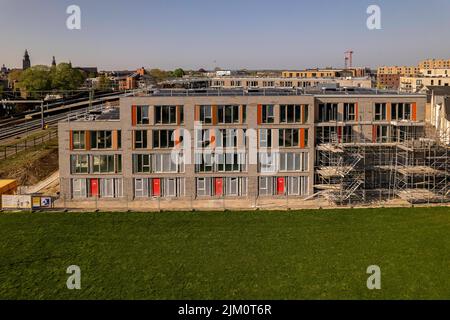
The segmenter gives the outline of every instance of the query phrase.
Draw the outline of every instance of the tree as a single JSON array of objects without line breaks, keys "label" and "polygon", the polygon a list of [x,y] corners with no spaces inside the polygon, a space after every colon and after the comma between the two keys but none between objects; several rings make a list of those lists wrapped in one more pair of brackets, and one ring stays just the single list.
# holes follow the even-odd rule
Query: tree
[{"label": "tree", "polygon": [[157,69],[150,69],[152,70],[148,71],[148,74],[154,78],[156,82],[167,80],[169,77],[170,76],[169,73],[163,70]]},{"label": "tree", "polygon": [[86,78],[86,76],[84,72],[77,69],[73,69],[68,63],[61,63],[57,66],[52,68],[50,72],[51,84],[51,89],[62,90],[75,90],[82,86]]},{"label": "tree", "polygon": [[180,78],[184,76],[185,74],[184,70],[180,68],[175,69],[172,73],[172,76],[175,77]]},{"label": "tree", "polygon": [[20,80],[22,74],[22,70],[16,70],[18,69],[11,71],[8,75],[8,80],[9,84],[13,90],[17,90],[19,88],[17,87],[16,86],[16,82],[17,84]]},{"label": "tree", "polygon": [[96,89],[101,90],[111,90],[112,85],[112,81],[104,74],[102,74],[99,78],[99,80],[96,85]]},{"label": "tree", "polygon": [[23,93],[27,95],[27,94],[31,93],[32,96],[37,96],[36,91],[47,91],[51,89],[52,85],[50,74],[50,69],[46,66],[41,65],[37,65],[30,68],[22,72],[19,81],[19,87]]}]

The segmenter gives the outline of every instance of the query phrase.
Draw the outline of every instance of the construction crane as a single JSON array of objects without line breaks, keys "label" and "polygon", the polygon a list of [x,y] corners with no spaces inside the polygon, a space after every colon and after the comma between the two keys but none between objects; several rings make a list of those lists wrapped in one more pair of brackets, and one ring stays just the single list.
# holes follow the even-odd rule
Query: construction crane
[{"label": "construction crane", "polygon": [[352,68],[353,66],[352,61],[353,53],[355,53],[351,50],[349,50],[345,52],[345,69]]}]

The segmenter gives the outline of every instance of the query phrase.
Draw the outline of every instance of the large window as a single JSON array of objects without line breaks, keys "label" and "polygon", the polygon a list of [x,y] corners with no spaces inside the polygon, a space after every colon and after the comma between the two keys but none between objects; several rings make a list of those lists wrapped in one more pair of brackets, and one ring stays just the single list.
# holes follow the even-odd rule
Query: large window
[{"label": "large window", "polygon": [[237,105],[222,105],[218,106],[218,123],[226,124],[235,123],[239,123],[239,106]]},{"label": "large window", "polygon": [[89,173],[89,156],[87,155],[71,155],[71,162],[72,174],[85,174]]},{"label": "large window", "polygon": [[212,153],[210,153],[204,152],[206,153],[196,153],[195,156],[195,170],[197,173],[212,172],[214,169],[214,157]]},{"label": "large window", "polygon": [[[317,127],[316,130],[316,139],[318,144],[330,143],[333,142],[333,143],[337,142],[337,126],[325,126],[321,127]],[[335,137],[336,141],[333,140]]]},{"label": "large window", "polygon": [[383,126],[379,125],[378,127],[377,125],[377,142],[384,143],[389,142],[389,136],[388,131],[389,133],[388,126]]},{"label": "large window", "polygon": [[338,104],[334,103],[328,103],[324,104],[319,104],[319,121],[322,122],[337,121],[338,109]]},{"label": "large window", "polygon": [[92,173],[116,173],[115,162],[115,155],[93,155],[92,158]]},{"label": "large window", "polygon": [[411,120],[411,104],[407,103],[393,103],[391,109],[391,116],[392,120]]},{"label": "large window", "polygon": [[212,107],[209,105],[204,105],[200,106],[200,121],[205,124],[211,124],[212,122]]},{"label": "large window", "polygon": [[164,196],[167,197],[171,197],[184,196],[184,179],[182,178],[168,178],[163,180],[164,192]]},{"label": "large window", "polygon": [[184,172],[184,167],[183,156],[179,154],[173,156],[169,153],[165,154],[133,154],[133,169],[134,173],[179,173]]},{"label": "large window", "polygon": [[175,106],[155,106],[155,123],[158,124],[176,124],[177,122],[177,107]]},{"label": "large window", "polygon": [[356,108],[355,103],[344,103],[344,121],[355,121],[356,119]]},{"label": "large window", "polygon": [[298,153],[280,153],[280,163],[279,167],[281,172],[303,172],[308,171],[308,152],[302,152]]},{"label": "large window", "polygon": [[112,131],[107,130],[109,131],[92,131],[90,132],[91,140],[91,149],[111,149],[112,147]]},{"label": "large window", "polygon": [[137,149],[146,149],[147,147],[147,130],[137,130],[135,131],[134,132],[134,148]]},{"label": "large window", "polygon": [[216,132],[218,133],[216,139],[217,142],[216,146],[219,147],[237,147],[237,129],[220,129]]},{"label": "large window", "polygon": [[182,161],[182,155],[179,154],[172,157],[172,154],[168,153],[164,154],[152,154],[152,171],[155,173],[175,173],[184,172],[184,165]]},{"label": "large window", "polygon": [[100,197],[107,198],[113,198],[122,197],[123,195],[123,183],[122,179],[118,179],[106,178],[104,179],[99,179],[100,191]]},{"label": "large window", "polygon": [[259,181],[259,195],[262,196],[266,196],[273,195],[273,177],[260,177],[258,183]]},{"label": "large window", "polygon": [[72,179],[72,194],[73,198],[86,198],[87,196],[87,180],[85,179]]},{"label": "large window", "polygon": [[262,123],[268,124],[273,123],[274,123],[274,105],[262,105]]},{"label": "large window", "polygon": [[134,185],[135,197],[137,198],[148,197],[149,193],[148,191],[149,187],[149,179],[145,178],[146,179],[134,179]]},{"label": "large window", "polygon": [[272,130],[270,129],[260,129],[259,132],[259,147],[262,148],[271,148],[272,146]]},{"label": "large window", "polygon": [[298,147],[299,145],[299,129],[279,129],[279,147]]},{"label": "large window", "polygon": [[134,154],[133,157],[133,167],[134,173],[150,173],[151,171],[151,155],[149,154]]},{"label": "large window", "polygon": [[136,109],[136,114],[137,124],[149,124],[149,106],[137,106]]},{"label": "large window", "polygon": [[387,112],[386,103],[375,103],[375,107],[374,118],[375,121],[385,121],[387,118]]},{"label": "large window", "polygon": [[197,153],[195,156],[195,170],[197,173],[212,172],[242,172],[246,171],[246,153],[218,153],[214,154],[208,153]]},{"label": "large window", "polygon": [[185,195],[185,178],[135,178],[134,181],[134,194],[135,198],[162,197],[172,198],[173,197],[181,197]]},{"label": "large window", "polygon": [[301,121],[301,106],[299,105],[280,105],[280,122],[283,123],[300,123]]},{"label": "large window", "polygon": [[210,146],[211,142],[211,130],[215,130],[213,129],[196,129],[197,138],[196,140],[196,144],[197,148],[206,148]]},{"label": "large window", "polygon": [[243,153],[217,153],[216,156],[216,167],[218,172],[241,172],[246,170],[246,155]]},{"label": "large window", "polygon": [[197,196],[211,196],[212,194],[212,178],[196,178],[196,188]]},{"label": "large window", "polygon": [[308,195],[308,181],[309,181],[308,177],[288,177],[288,187],[287,189],[288,195],[297,196],[303,196]]},{"label": "large window", "polygon": [[279,160],[279,154],[275,152],[273,153],[266,152],[262,152],[258,154],[258,158],[259,172],[264,173],[276,173],[279,169],[278,162],[279,164],[278,158]]},{"label": "large window", "polygon": [[173,138],[174,130],[153,130],[153,148],[172,148],[174,147],[174,143]]},{"label": "large window", "polygon": [[83,150],[86,148],[85,131],[74,131],[72,132],[73,136],[73,149],[76,150]]},{"label": "large window", "polygon": [[247,178],[243,177],[225,177],[227,178],[219,177],[207,177],[203,178],[196,178],[196,195],[200,197],[211,196],[221,197],[224,196],[234,197],[239,196],[243,196],[247,195]]}]

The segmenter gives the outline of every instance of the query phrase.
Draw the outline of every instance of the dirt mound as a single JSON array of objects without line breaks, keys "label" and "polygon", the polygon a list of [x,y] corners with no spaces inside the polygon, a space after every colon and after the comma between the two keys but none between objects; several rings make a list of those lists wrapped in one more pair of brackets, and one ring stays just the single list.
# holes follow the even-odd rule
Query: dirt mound
[{"label": "dirt mound", "polygon": [[30,152],[24,161],[20,161],[20,164],[9,166],[0,171],[0,178],[5,179],[17,179],[20,185],[33,185],[46,178],[56,171],[58,170],[58,150],[54,148],[43,150]]}]

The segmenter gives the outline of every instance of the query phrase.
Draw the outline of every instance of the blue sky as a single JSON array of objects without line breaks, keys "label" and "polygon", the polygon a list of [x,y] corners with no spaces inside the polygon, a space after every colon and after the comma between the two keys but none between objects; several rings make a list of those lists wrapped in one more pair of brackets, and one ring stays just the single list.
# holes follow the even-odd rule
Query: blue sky
[{"label": "blue sky", "polygon": [[[271,0],[127,0],[0,0],[0,64],[19,68],[25,47],[29,50],[33,64],[50,64],[53,55],[60,61],[72,61],[74,65],[87,66],[97,66],[101,69],[133,69],[139,67],[172,69],[178,67],[190,69],[222,67],[234,69],[241,68],[255,69],[259,68],[292,69],[308,67],[342,66],[346,49],[354,49],[354,64],[362,66],[417,64],[419,60],[431,57],[450,58],[450,0],[417,0]],[[67,18],[66,9],[71,4],[80,5],[82,14],[82,30],[67,30],[65,23]],[[371,3],[381,6],[382,29],[370,31],[366,26],[367,15],[366,10]]]}]

